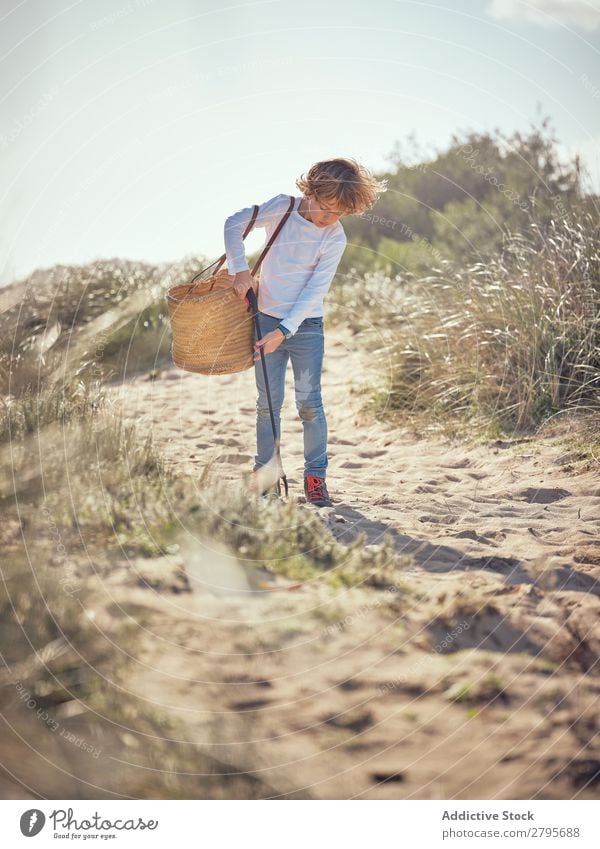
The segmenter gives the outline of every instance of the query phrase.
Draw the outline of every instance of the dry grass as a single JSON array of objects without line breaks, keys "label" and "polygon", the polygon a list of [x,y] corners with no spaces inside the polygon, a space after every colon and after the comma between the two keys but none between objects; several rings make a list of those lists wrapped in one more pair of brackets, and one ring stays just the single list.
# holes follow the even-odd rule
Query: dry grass
[{"label": "dry grass", "polygon": [[[91,372],[89,350],[105,314],[101,309],[76,328],[77,345],[49,347],[43,363],[35,346],[23,352],[22,376],[30,369],[35,380],[15,383],[0,410],[0,538],[4,551],[0,592],[0,635],[4,665],[0,678],[0,712],[6,724],[1,756],[0,788],[5,795],[57,798],[97,798],[122,795],[143,798],[262,798],[287,792],[285,772],[260,770],[279,758],[246,741],[261,737],[266,728],[260,713],[230,704],[228,688],[188,687],[184,676],[220,680],[219,661],[187,668],[186,650],[201,657],[207,644],[217,643],[242,656],[234,674],[247,673],[245,656],[264,651],[267,664],[287,641],[307,642],[305,661],[312,656],[311,639],[318,640],[319,662],[369,634],[369,617],[381,624],[382,639],[354,664],[371,663],[374,651],[403,658],[445,655],[433,646],[446,642],[453,656],[482,651],[493,632],[508,655],[515,640],[515,629],[496,600],[472,591],[439,609],[428,604],[429,595],[418,582],[405,586],[407,558],[399,557],[389,536],[378,546],[366,546],[362,535],[347,547],[335,540],[322,516],[291,503],[259,503],[212,481],[209,470],[195,480],[174,474],[151,439],[123,420],[106,393],[106,375]],[[285,580],[272,581],[280,593],[266,593],[260,600],[267,610],[272,598],[287,612],[300,614],[297,625],[284,616],[268,630],[224,626],[219,616],[204,625],[178,618],[188,602],[227,611],[229,598],[212,599],[201,569],[196,576],[190,550],[203,567],[220,570],[219,552],[251,582],[269,570],[293,580],[311,581],[304,597],[320,600],[313,610],[303,611]],[[417,285],[403,282],[386,297],[386,278],[371,275],[352,309],[357,331],[384,324],[385,309],[394,311],[383,328],[395,346],[399,326],[406,333],[423,310]],[[522,699],[507,666],[481,674],[468,664],[447,696],[452,710],[477,712]],[[338,683],[348,670],[336,670],[329,703],[313,724],[328,733],[348,733],[347,719],[331,722],[350,708],[353,690]],[[138,335],[125,329],[135,318],[135,291],[108,309],[113,342],[120,356],[139,343]],[[553,659],[590,668],[592,644],[578,640],[576,629],[554,648]],[[163,663],[170,705],[189,704],[193,711],[179,724],[172,709],[159,709],[161,677],[149,674]],[[441,310],[453,305],[442,280],[431,282]],[[441,375],[445,367],[433,338],[424,340]],[[197,707],[216,711],[212,724],[192,717]],[[585,740],[596,727],[586,721],[577,732]],[[160,645],[163,635],[178,640],[169,652]],[[418,714],[405,709],[402,715],[417,726]],[[438,409],[460,417],[462,411],[440,404]],[[352,724],[370,716],[348,712]],[[320,736],[317,743],[327,750],[332,738]],[[278,698],[298,698],[294,688]],[[257,697],[248,683],[250,706]],[[465,617],[470,627],[457,633]],[[418,607],[415,623],[407,614]],[[316,746],[310,718],[311,747]]]},{"label": "dry grass", "polygon": [[488,263],[460,269],[448,265],[425,279],[369,277],[364,283],[347,283],[338,299],[337,315],[345,314],[356,328],[388,341],[378,352],[391,380],[376,396],[378,412],[444,422],[454,419],[485,427],[497,427],[506,432],[532,428],[560,411],[598,411],[600,404],[600,227],[589,213],[575,212],[551,223],[544,232],[533,223],[525,234],[508,237],[502,254]]},{"label": "dry grass", "polygon": [[[187,730],[182,723],[129,692],[129,679],[143,641],[144,630],[140,626],[152,627],[148,614],[138,607],[134,618],[123,617],[123,611],[106,597],[100,597],[89,580],[81,578],[74,593],[71,585],[61,585],[47,560],[35,569],[24,555],[13,553],[8,564],[3,565],[3,581],[0,587],[0,636],[3,648],[0,675],[0,711],[5,722],[1,751],[3,771],[0,781],[3,798],[39,795],[49,798],[263,798],[274,790],[252,774],[251,765],[256,761],[251,745],[237,747],[235,760],[220,757],[211,747],[187,742]],[[226,723],[214,731],[216,738],[250,739],[250,728],[240,729],[243,718],[237,718],[235,730]],[[39,564],[43,550],[39,545],[30,550]]]},{"label": "dry grass", "polygon": [[[3,546],[0,592],[0,639],[3,665],[0,674],[0,712],[9,726],[2,745],[2,793],[65,798],[131,797],[150,798],[260,798],[280,792],[251,771],[257,757],[251,746],[237,746],[236,762],[218,757],[214,748],[178,743],[188,732],[165,711],[153,709],[127,692],[128,676],[138,652],[143,652],[145,628],[157,613],[152,598],[165,592],[191,592],[189,581],[170,582],[171,556],[181,542],[182,526],[196,540],[225,547],[232,559],[299,578],[322,579],[330,586],[366,584],[379,589],[395,583],[405,561],[395,555],[391,541],[365,551],[362,537],[350,546],[341,546],[321,520],[290,504],[265,505],[212,484],[209,473],[194,481],[174,474],[151,439],[122,418],[106,390],[107,362],[113,355],[124,364],[135,348],[147,369],[157,361],[152,337],[127,328],[141,325],[135,311],[148,293],[131,291],[120,298],[121,277],[107,279],[99,271],[94,289],[80,269],[54,294],[40,290],[18,320],[18,304],[3,313],[4,326],[14,330],[0,355],[7,390],[0,404],[0,540]],[[126,616],[110,596],[117,575],[123,575],[123,588],[148,586],[148,607],[138,603],[133,616]],[[245,715],[235,716],[206,733],[218,742],[252,739]],[[101,321],[109,328],[109,342],[94,359],[92,346]],[[47,328],[70,320],[72,332],[47,335]],[[144,583],[145,563],[158,581]],[[157,303],[143,309],[160,310]]]},{"label": "dry grass", "polygon": [[153,265],[116,259],[96,261],[82,266],[56,266],[46,270],[38,270],[25,279],[4,288],[0,295],[0,391],[17,397],[29,388],[37,392],[37,386],[49,377],[81,371],[99,377],[124,376],[164,364],[170,359],[170,340],[165,293],[168,287],[189,280],[206,262],[199,256],[174,265]]},{"label": "dry grass", "polygon": [[[98,268],[95,289],[79,271],[66,290],[37,301],[4,348],[5,377],[11,388],[0,409],[0,523],[5,553],[0,594],[0,628],[4,665],[0,686],[0,710],[13,729],[3,742],[2,763],[49,798],[98,798],[98,790],[145,798],[255,798],[279,792],[251,774],[256,752],[240,747],[237,762],[219,762],[214,750],[178,743],[186,734],[166,712],[151,709],[127,693],[127,677],[156,609],[139,604],[131,620],[97,590],[123,572],[128,589],[146,562],[155,576],[181,541],[182,527],[193,540],[217,547],[248,569],[262,566],[292,579],[322,581],[326,588],[366,585],[377,601],[383,588],[399,591],[398,606],[404,605],[403,569],[407,561],[397,555],[389,537],[379,547],[366,547],[362,536],[349,546],[339,544],[321,519],[291,503],[266,505],[228,492],[205,477],[192,481],[171,472],[150,438],[145,438],[110,405],[105,389],[111,362],[125,372],[135,350],[139,367],[152,368],[160,350],[160,312],[154,330],[141,330],[139,317],[161,309],[153,294],[118,277],[111,283]],[[370,275],[363,285],[351,284],[342,303],[357,332],[373,331],[374,345],[387,344],[381,355],[393,365],[391,391],[379,397],[389,414],[445,420],[495,422],[506,428],[526,428],[562,409],[594,408],[598,399],[598,229],[584,218],[577,225],[555,224],[556,233],[515,238],[499,260],[485,267],[437,271],[426,280]],[[465,616],[474,620],[467,637],[477,643],[504,618],[492,600],[471,596],[461,599],[429,626],[431,640]],[[451,698],[474,708],[501,698],[506,689],[501,678],[487,678],[481,686],[467,675]],[[100,759],[69,742],[57,751],[58,731],[64,728],[103,748]],[[215,727],[213,740],[248,740],[251,735],[241,714],[233,727]],[[38,755],[30,772],[19,768],[26,761],[20,735],[57,767],[40,766]],[[109,331],[101,355],[93,345],[104,323]],[[147,597],[172,591],[159,581]],[[514,642],[514,633],[505,622],[504,646]],[[573,654],[574,636],[560,651]],[[24,708],[23,691],[36,707]]]}]

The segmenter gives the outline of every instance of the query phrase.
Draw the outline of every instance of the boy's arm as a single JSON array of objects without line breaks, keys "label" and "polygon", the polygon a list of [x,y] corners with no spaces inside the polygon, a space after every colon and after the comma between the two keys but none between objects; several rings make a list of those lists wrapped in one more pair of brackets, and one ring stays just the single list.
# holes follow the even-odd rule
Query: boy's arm
[{"label": "boy's arm", "polygon": [[[232,274],[249,270],[249,266],[245,255],[244,244],[242,236],[251,218],[253,207],[247,207],[237,211],[226,219],[224,227],[224,241],[228,272]],[[270,222],[275,223],[287,209],[289,204],[289,195],[280,194],[260,205],[258,211],[254,227],[266,227]]]},{"label": "boy's arm", "polygon": [[316,308],[321,304],[323,297],[327,294],[346,246],[347,242],[345,233],[341,238],[337,239],[328,246],[325,253],[321,255],[311,276],[305,285],[293,306],[286,316],[281,319],[281,323],[290,331],[292,335],[296,333],[299,326],[305,318],[313,315]]}]

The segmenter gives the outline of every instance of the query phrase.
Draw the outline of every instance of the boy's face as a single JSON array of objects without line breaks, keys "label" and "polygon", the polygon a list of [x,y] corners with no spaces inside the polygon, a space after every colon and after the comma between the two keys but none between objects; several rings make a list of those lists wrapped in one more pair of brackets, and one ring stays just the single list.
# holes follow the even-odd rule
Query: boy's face
[{"label": "boy's face", "polygon": [[346,213],[342,210],[338,209],[335,201],[319,199],[316,195],[307,196],[307,211],[313,223],[319,227],[325,227],[335,223]]}]

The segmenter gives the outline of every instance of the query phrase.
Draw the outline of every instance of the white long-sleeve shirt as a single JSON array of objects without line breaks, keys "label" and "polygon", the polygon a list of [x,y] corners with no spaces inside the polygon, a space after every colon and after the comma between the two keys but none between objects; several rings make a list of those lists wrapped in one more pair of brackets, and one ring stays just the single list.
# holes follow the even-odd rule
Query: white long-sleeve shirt
[{"label": "white long-sleeve shirt", "polygon": [[[294,335],[305,317],[324,316],[323,300],[330,287],[347,242],[346,235],[340,222],[321,228],[301,216],[297,210],[303,196],[296,196],[292,212],[261,265],[258,294],[258,309],[262,312],[280,318],[285,327]],[[227,217],[224,228],[224,239],[228,270],[231,274],[250,269],[245,254],[242,235],[251,218],[253,207],[246,207]],[[280,194],[260,205],[254,226],[266,229],[266,242],[290,205],[290,195]]]}]

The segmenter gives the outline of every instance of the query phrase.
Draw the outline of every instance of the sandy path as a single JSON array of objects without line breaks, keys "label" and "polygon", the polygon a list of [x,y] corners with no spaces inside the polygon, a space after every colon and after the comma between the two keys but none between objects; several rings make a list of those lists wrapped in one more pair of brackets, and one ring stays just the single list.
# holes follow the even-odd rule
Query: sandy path
[{"label": "sandy path", "polygon": [[[335,506],[319,513],[343,543],[365,530],[372,545],[389,532],[399,552],[412,555],[395,594],[364,588],[336,591],[313,583],[296,592],[248,593],[252,580],[236,565],[230,594],[199,590],[188,596],[156,595],[152,625],[156,639],[147,643],[132,689],[142,698],[164,706],[185,723],[187,742],[218,753],[229,769],[254,776],[260,794],[347,798],[596,798],[600,784],[599,705],[600,481],[596,472],[572,473],[566,448],[553,438],[463,448],[442,439],[421,439],[359,412],[362,387],[371,386],[376,376],[359,338],[339,327],[327,331],[323,391],[329,426],[329,487]],[[198,475],[209,460],[232,488],[238,486],[254,455],[255,391],[253,372],[210,378],[171,369],[154,381],[137,377],[118,390],[127,414],[152,430],[168,457],[183,470]],[[292,495],[302,500],[302,429],[295,408],[290,366],[283,415],[282,455]],[[441,641],[462,621],[468,626],[441,649]],[[148,596],[145,590],[128,591],[129,604]],[[232,571],[231,560],[222,559],[222,569]]]}]

